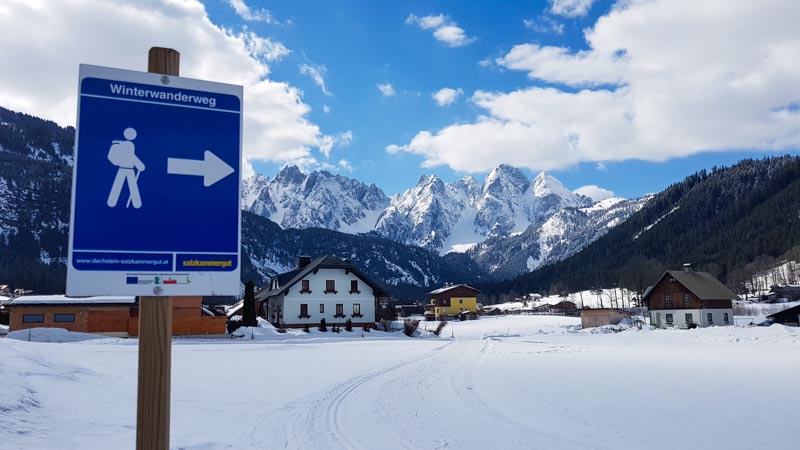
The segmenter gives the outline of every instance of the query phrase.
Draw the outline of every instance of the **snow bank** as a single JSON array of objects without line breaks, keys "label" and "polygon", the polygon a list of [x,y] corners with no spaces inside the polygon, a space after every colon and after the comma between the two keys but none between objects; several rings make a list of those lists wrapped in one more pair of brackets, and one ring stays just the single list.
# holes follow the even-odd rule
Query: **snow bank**
[{"label": "snow bank", "polygon": [[77,332],[73,332],[59,328],[30,328],[32,329],[19,330],[8,333],[7,338],[23,341],[46,343],[57,343],[78,342],[105,339],[116,339],[101,335]]}]

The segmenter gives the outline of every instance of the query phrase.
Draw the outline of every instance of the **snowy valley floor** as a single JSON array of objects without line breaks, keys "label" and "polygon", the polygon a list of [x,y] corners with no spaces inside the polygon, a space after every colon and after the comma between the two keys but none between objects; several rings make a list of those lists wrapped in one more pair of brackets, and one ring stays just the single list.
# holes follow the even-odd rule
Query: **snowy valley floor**
[{"label": "snowy valley floor", "polygon": [[[570,331],[578,319],[541,316],[512,316],[449,324],[442,338],[414,339],[372,332],[365,338],[318,338],[281,340],[175,341],[173,348],[172,449],[543,449],[798,449],[796,424],[800,409],[800,330],[782,327],[724,328],[684,331],[630,331],[608,334]],[[0,339],[0,449],[134,449],[135,431],[137,341],[108,339],[57,344]]]}]

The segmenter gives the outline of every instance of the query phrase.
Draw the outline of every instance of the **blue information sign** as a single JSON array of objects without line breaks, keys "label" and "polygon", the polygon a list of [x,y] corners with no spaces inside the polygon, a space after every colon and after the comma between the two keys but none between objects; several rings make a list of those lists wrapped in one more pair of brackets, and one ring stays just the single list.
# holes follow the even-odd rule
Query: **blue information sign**
[{"label": "blue information sign", "polygon": [[73,183],[67,291],[68,295],[239,295],[239,280],[242,87],[238,86],[93,66],[80,65],[78,120]]}]

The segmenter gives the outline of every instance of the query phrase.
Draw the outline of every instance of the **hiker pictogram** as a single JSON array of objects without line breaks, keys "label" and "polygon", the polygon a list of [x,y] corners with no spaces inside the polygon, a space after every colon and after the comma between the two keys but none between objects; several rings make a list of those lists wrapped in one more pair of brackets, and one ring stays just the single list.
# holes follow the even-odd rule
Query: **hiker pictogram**
[{"label": "hiker pictogram", "polygon": [[126,207],[132,206],[137,209],[142,207],[142,201],[138,187],[138,179],[141,172],[145,170],[145,166],[142,162],[135,154],[135,146],[132,141],[136,139],[137,133],[134,128],[126,128],[123,133],[125,140],[113,140],[108,155],[109,162],[118,167],[117,173],[107,200],[107,205],[112,208],[117,206],[123,187],[126,182],[129,190],[129,195]]}]

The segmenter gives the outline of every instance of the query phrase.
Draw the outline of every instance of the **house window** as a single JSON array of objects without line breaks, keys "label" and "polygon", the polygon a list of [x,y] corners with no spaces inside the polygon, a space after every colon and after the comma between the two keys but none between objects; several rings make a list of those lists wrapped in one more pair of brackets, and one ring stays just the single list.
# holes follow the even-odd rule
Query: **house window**
[{"label": "house window", "polygon": [[306,304],[301,304],[300,307],[300,313],[299,318],[310,318],[310,316],[308,313],[308,305]]},{"label": "house window", "polygon": [[360,308],[360,304],[356,303],[354,304],[353,305],[353,317],[362,317],[361,311]]},{"label": "house window", "polygon": [[725,323],[729,323],[729,317],[728,313],[723,313],[723,318]]},{"label": "house window", "polygon": [[673,325],[673,314],[666,314],[666,323],[671,325],[672,323]]},{"label": "house window", "polygon": [[713,323],[713,314],[711,313],[707,313],[707,315],[708,323],[711,324]]},{"label": "house window", "polygon": [[335,313],[334,317],[344,317],[343,306],[343,304],[336,304],[336,315]]},{"label": "house window", "polygon": [[350,293],[353,294],[360,294],[361,290],[360,292],[358,285],[358,280],[351,280],[350,283],[351,287],[350,288]]},{"label": "house window", "polygon": [[664,298],[665,305],[672,306],[672,300],[670,295],[665,293]]},{"label": "house window", "polygon": [[44,315],[42,314],[26,314],[24,315],[23,316],[23,323],[43,323],[44,321]]},{"label": "house window", "polygon": [[337,293],[336,289],[335,288],[335,280],[326,280],[326,288],[325,293]]},{"label": "house window", "polygon": [[301,280],[301,288],[300,293],[309,293],[313,292],[310,290],[310,281],[308,280]]},{"label": "house window", "polygon": [[692,323],[693,323],[693,315],[690,313],[686,313],[685,316],[685,320],[687,324]]},{"label": "house window", "polygon": [[684,294],[684,303],[687,304],[691,304],[691,298],[690,294]]},{"label": "house window", "polygon": [[318,312],[322,313],[326,312],[324,310],[324,304],[320,304],[320,309],[319,307],[320,311]]},{"label": "house window", "polygon": [[54,317],[54,322],[75,322],[75,315],[73,314],[55,314]]}]

